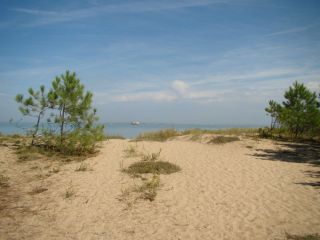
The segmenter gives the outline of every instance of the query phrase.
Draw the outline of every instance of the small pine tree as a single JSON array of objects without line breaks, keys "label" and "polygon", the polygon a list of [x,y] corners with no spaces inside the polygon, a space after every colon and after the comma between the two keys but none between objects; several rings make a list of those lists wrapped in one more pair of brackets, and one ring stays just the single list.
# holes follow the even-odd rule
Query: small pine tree
[{"label": "small pine tree", "polygon": [[284,95],[285,101],[282,102],[282,105],[274,101],[269,101],[269,106],[265,110],[270,114],[272,118],[276,118],[280,122],[281,126],[288,130],[289,133],[295,138],[296,138],[303,134],[308,134],[312,137],[320,125],[320,113],[319,104],[316,93],[311,91],[304,86],[304,84],[301,84],[296,81],[292,86],[290,86],[288,91],[286,91]]},{"label": "small pine tree", "polygon": [[84,86],[80,82],[75,73],[71,73],[67,70],[66,73],[56,78],[52,83],[52,87],[48,94],[48,98],[52,104],[53,108],[58,112],[52,116],[54,116],[54,122],[59,125],[59,144],[60,150],[64,149],[68,151],[81,153],[82,152],[93,151],[96,141],[101,139],[103,135],[103,126],[95,125],[95,122],[99,119],[96,115],[96,109],[92,109],[92,93],[88,91],[84,92]]},{"label": "small pine tree", "polygon": [[17,94],[15,100],[20,104],[19,109],[21,113],[25,116],[28,116],[36,118],[36,123],[31,131],[32,133],[32,140],[31,145],[34,145],[35,139],[36,136],[38,132],[41,119],[44,116],[45,112],[49,106],[49,102],[48,101],[47,96],[45,93],[45,88],[42,84],[39,91],[36,91],[31,88],[28,89],[29,97],[25,98],[22,94]]},{"label": "small pine tree", "polygon": [[272,130],[278,126],[280,122],[279,123],[282,108],[280,104],[273,100],[270,100],[269,102],[269,106],[265,108],[265,110],[267,113],[267,114],[271,116],[271,122],[270,129]]}]

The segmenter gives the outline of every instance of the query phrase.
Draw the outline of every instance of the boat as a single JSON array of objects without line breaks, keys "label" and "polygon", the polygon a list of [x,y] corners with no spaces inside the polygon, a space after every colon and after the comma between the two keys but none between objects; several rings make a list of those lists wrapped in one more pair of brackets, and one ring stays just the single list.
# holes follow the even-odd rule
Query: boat
[{"label": "boat", "polygon": [[129,124],[134,125],[140,125],[140,122],[138,121],[131,121],[131,123]]}]

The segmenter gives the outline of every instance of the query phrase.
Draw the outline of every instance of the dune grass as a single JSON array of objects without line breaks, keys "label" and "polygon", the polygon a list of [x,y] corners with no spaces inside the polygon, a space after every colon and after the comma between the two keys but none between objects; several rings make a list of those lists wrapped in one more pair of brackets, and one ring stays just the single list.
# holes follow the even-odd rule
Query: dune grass
[{"label": "dune grass", "polygon": [[255,128],[232,128],[228,129],[219,129],[215,130],[203,129],[187,129],[182,131],[178,131],[174,129],[165,129],[157,131],[141,133],[136,139],[136,140],[141,141],[165,141],[175,137],[187,135],[192,135],[191,140],[195,141],[199,139],[201,135],[206,134],[210,134],[229,135],[238,136],[242,135],[249,136],[257,136],[259,133],[259,129]]},{"label": "dune grass", "polygon": [[231,142],[238,141],[240,140],[240,138],[236,136],[219,136],[212,138],[209,142],[209,143],[218,144],[223,144]]},{"label": "dune grass", "polygon": [[137,157],[141,155],[138,151],[137,149],[137,145],[130,145],[123,151],[125,152],[125,156],[128,158],[130,158]]},{"label": "dune grass", "polygon": [[141,161],[131,164],[128,168],[124,168],[123,171],[131,175],[135,176],[135,175],[152,173],[153,174],[169,174],[180,171],[181,169],[180,167],[175,164],[165,161],[160,160],[161,149],[158,151],[160,152],[143,154],[141,156]]},{"label": "dune grass", "polygon": [[[181,168],[175,164],[166,161],[160,160],[161,148],[158,152],[154,153],[149,153],[145,154],[141,153],[141,161],[133,163],[126,168],[123,167],[123,162],[119,165],[122,172],[129,174],[132,178],[139,178],[143,181],[141,185],[137,185],[133,188],[128,189],[123,192],[123,197],[128,195],[132,192],[140,193],[139,198],[151,201],[154,201],[157,194],[157,190],[159,189],[160,185],[160,174],[169,174],[177,172],[181,170]],[[150,180],[150,174],[152,174],[152,178]]]},{"label": "dune grass", "polygon": [[40,186],[36,186],[38,187],[33,188],[31,192],[29,192],[30,195],[34,195],[39,194],[48,190],[47,188]]},{"label": "dune grass", "polygon": [[182,169],[178,166],[172,163],[165,161],[141,161],[132,164],[127,168],[123,170],[125,172],[131,175],[144,174],[150,173],[163,174],[169,174],[177,172],[181,170]]},{"label": "dune grass", "polygon": [[87,163],[83,162],[81,162],[79,166],[74,170],[77,172],[83,172],[89,170],[89,165]]},{"label": "dune grass", "polygon": [[173,137],[179,136],[180,134],[177,130],[173,129],[164,129],[162,130],[151,132],[140,133],[136,139],[138,141],[165,141]]},{"label": "dune grass", "polygon": [[0,174],[0,188],[5,188],[9,187],[9,177],[8,177],[4,175]]},{"label": "dune grass", "polygon": [[299,235],[292,235],[287,233],[286,235],[286,239],[289,240],[320,240],[320,236],[319,234],[315,234]]},{"label": "dune grass", "polygon": [[113,134],[115,135],[106,135],[105,138],[107,140],[114,139],[118,139],[122,140],[127,139],[123,136],[118,134]]}]

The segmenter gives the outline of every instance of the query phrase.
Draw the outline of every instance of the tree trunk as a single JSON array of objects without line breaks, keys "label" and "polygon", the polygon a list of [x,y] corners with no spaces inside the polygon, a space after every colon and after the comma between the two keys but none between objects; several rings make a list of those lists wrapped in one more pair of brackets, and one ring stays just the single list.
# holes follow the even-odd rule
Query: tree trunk
[{"label": "tree trunk", "polygon": [[62,121],[61,123],[60,134],[60,140],[61,146],[63,142],[64,128],[64,124],[65,118],[64,120],[65,109],[65,105],[63,105],[61,117]]},{"label": "tree trunk", "polygon": [[40,120],[42,112],[39,112],[39,113],[36,126],[35,130],[32,136],[32,140],[31,144],[33,147],[34,143],[34,140],[36,135],[38,131]]}]

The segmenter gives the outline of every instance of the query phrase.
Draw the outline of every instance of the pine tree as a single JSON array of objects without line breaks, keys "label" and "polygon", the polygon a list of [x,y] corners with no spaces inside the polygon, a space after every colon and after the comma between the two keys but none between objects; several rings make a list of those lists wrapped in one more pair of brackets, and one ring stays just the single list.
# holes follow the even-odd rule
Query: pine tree
[{"label": "pine tree", "polygon": [[45,93],[45,88],[42,84],[39,91],[34,91],[32,87],[28,89],[29,97],[26,98],[21,94],[16,95],[16,99],[15,97],[16,102],[20,103],[19,109],[21,113],[25,116],[28,116],[36,118],[36,124],[34,125],[34,129],[30,130],[32,131],[32,140],[31,145],[34,145],[35,138],[38,132],[41,119],[44,115],[49,106],[49,102],[48,101],[47,96]]},{"label": "pine tree", "polygon": [[[58,112],[54,116],[54,122],[59,125],[59,135],[60,149],[68,148],[72,151],[78,148],[82,148],[85,152],[89,147],[92,151],[97,138],[102,136],[103,127],[98,125],[94,127],[94,124],[98,119],[96,115],[96,110],[91,107],[93,94],[89,91],[85,92],[84,87],[80,82],[75,73],[71,73],[67,70],[66,73],[56,77],[48,94],[48,98],[52,104],[53,108]],[[68,142],[64,142],[67,138]]]}]

